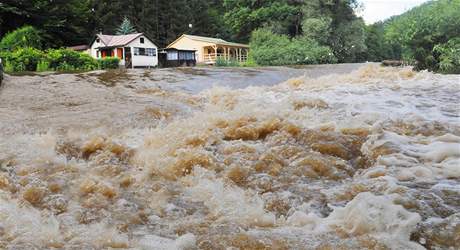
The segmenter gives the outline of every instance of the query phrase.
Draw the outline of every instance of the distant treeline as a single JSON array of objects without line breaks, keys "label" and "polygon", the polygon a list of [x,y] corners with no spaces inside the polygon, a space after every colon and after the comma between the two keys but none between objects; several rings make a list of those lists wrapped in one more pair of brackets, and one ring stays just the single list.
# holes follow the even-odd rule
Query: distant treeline
[{"label": "distant treeline", "polygon": [[442,0],[429,2],[406,13],[382,23],[366,26],[362,19],[355,15],[355,9],[360,7],[358,0],[183,0],[3,0],[0,4],[0,36],[26,25],[31,25],[40,33],[42,49],[55,48],[89,43],[96,33],[114,34],[125,17],[132,23],[137,31],[143,32],[162,48],[184,33],[221,38],[237,42],[250,43],[251,47],[250,60],[260,65],[272,65],[380,61],[384,59],[404,60],[416,64],[419,69],[427,69],[454,73],[459,63],[457,50],[460,25],[460,0]]},{"label": "distant treeline", "polygon": [[392,18],[384,22],[378,23],[367,27],[367,34],[366,41],[368,60],[375,61],[379,61],[385,59],[400,59],[415,65],[417,69],[427,69],[447,73],[460,73],[460,0],[440,0],[436,1],[430,1],[403,14]]}]

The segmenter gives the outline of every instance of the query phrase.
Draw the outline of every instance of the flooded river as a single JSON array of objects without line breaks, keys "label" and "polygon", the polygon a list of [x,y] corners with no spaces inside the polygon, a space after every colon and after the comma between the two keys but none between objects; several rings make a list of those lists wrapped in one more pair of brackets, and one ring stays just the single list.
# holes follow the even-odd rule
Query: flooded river
[{"label": "flooded river", "polygon": [[9,76],[0,91],[0,248],[13,249],[344,249],[460,249],[460,76],[415,72],[407,68],[382,68],[374,64],[294,69],[285,68],[253,69],[183,69],[164,71],[97,72],[69,75]]}]

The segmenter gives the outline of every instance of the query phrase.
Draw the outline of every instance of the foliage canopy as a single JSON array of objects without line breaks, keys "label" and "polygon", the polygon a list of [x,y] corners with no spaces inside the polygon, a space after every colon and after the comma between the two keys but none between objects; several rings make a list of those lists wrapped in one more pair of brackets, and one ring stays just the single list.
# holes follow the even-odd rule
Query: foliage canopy
[{"label": "foliage canopy", "polygon": [[40,49],[42,45],[41,42],[42,39],[40,35],[38,30],[37,30],[31,26],[25,26],[7,34],[1,39],[0,44],[0,49],[4,50],[8,50],[12,51],[18,48],[23,48],[27,47],[36,48]]},{"label": "foliage canopy", "polygon": [[[355,11],[359,6],[358,0],[206,0],[73,0],[64,1],[34,0],[27,1],[3,0],[0,5],[0,48],[13,51],[19,48],[60,48],[66,46],[88,44],[96,33],[102,32],[108,34],[125,34],[137,31],[144,33],[160,47],[164,47],[183,33],[220,38],[245,43],[250,41],[253,47],[249,57],[254,61],[265,65],[272,64],[281,65],[295,63],[347,62],[380,61],[386,59],[404,60],[414,64],[417,69],[426,69],[445,72],[457,72],[455,54],[458,42],[454,39],[460,37],[460,0],[443,0],[431,1],[384,22],[366,26],[361,18],[356,16]],[[46,64],[42,62],[40,68],[46,68]]]}]

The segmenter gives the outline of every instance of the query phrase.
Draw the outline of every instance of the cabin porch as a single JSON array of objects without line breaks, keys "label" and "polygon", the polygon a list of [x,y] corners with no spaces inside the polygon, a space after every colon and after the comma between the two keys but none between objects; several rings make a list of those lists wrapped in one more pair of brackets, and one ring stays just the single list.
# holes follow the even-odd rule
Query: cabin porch
[{"label": "cabin porch", "polygon": [[204,63],[209,64],[215,64],[217,59],[217,58],[221,58],[225,60],[234,60],[240,62],[246,62],[248,57],[248,48],[228,46],[215,45],[217,46],[208,46],[203,48],[203,59]]}]

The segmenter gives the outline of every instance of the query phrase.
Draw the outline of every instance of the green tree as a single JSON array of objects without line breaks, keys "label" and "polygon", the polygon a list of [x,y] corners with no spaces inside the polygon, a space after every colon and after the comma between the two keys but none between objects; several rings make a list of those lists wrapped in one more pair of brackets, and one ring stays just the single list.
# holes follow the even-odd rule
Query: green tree
[{"label": "green tree", "polygon": [[340,62],[354,62],[363,60],[367,49],[365,42],[365,25],[362,19],[357,17],[353,10],[359,6],[356,0],[311,0],[305,1],[302,7],[302,11],[305,18],[302,23],[303,35],[317,41],[321,44],[329,46],[334,52]]},{"label": "green tree", "polygon": [[123,20],[123,21],[118,28],[116,32],[117,35],[123,35],[132,34],[137,32],[136,30],[127,17],[126,16]]},{"label": "green tree", "polygon": [[332,20],[331,18],[327,16],[322,16],[324,17],[314,17],[306,18],[302,23],[302,27],[304,36],[310,39],[317,41],[322,44],[327,44],[331,33],[331,24]]},{"label": "green tree", "polygon": [[92,32],[91,21],[92,15],[89,6],[90,0],[55,0],[51,1],[47,0],[2,0],[0,3],[0,36],[26,25],[33,25],[42,35],[43,47],[59,47],[67,45],[71,45],[87,43]]},{"label": "green tree", "polygon": [[12,51],[20,48],[24,48],[28,47],[40,49],[42,45],[42,39],[40,35],[39,31],[31,26],[25,26],[14,31],[9,33],[5,36],[4,36],[0,42],[0,50],[8,50]]},{"label": "green tree", "polygon": [[258,65],[283,65],[306,64],[336,63],[337,61],[330,48],[326,46],[322,46],[315,41],[304,37],[290,38],[286,35],[275,34],[269,29],[265,28],[254,31],[252,35],[250,44],[251,48],[251,56]]},{"label": "green tree", "polygon": [[460,37],[460,0],[439,0],[426,3],[388,21],[385,31],[385,38],[390,45],[395,46],[401,46],[402,54],[402,58],[409,62],[414,62],[417,69],[421,69],[438,70],[440,65],[440,59],[436,53],[434,53],[434,48],[438,45],[444,44],[453,38]]},{"label": "green tree", "polygon": [[234,39],[244,42],[247,42],[252,31],[258,28],[265,27],[270,27],[272,31],[281,34],[287,34],[291,36],[295,36],[301,34],[301,28],[302,14],[301,10],[302,2],[298,1],[280,0],[264,0],[260,1],[246,0],[224,0],[224,6],[226,10],[225,17],[224,16],[225,22],[235,34]]},{"label": "green tree", "polygon": [[454,38],[450,40],[445,44],[440,45],[436,45],[433,51],[439,59],[439,63],[438,67],[440,72],[444,73],[453,74],[460,74],[460,37],[458,38]]}]

